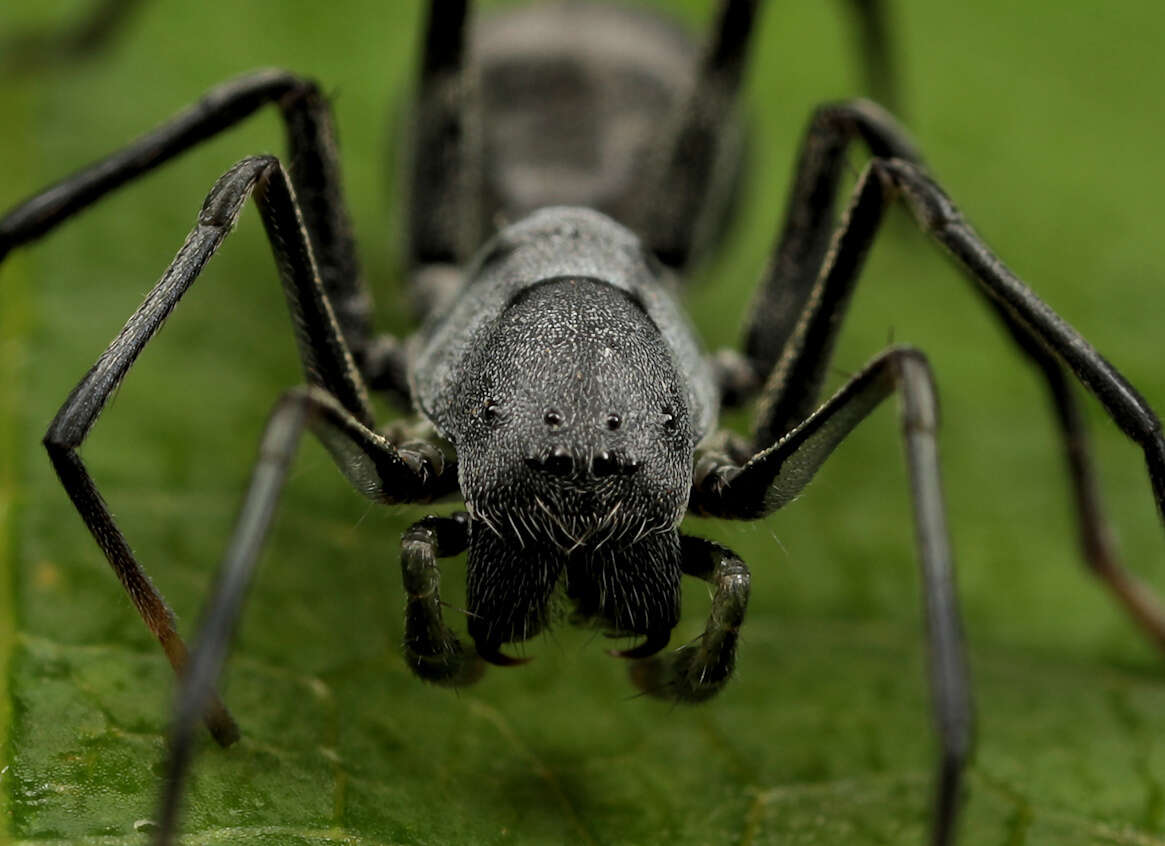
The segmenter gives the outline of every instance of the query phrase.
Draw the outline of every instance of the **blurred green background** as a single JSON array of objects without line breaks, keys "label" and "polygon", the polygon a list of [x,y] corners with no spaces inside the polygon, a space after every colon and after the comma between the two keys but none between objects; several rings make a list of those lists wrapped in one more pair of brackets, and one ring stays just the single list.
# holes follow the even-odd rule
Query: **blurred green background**
[{"label": "blurred green background", "polygon": [[[421,509],[371,507],[350,490],[315,443],[303,446],[224,683],[245,739],[226,754],[204,741],[185,816],[188,843],[690,843],[694,844],[921,843],[927,826],[932,749],[909,508],[894,412],[887,406],[855,433],[797,504],[759,524],[688,523],[738,550],[753,567],[754,591],[736,682],[714,703],[687,710],[633,697],[624,670],[588,635],[563,629],[529,645],[530,667],[496,672],[458,695],[413,680],[400,658],[399,534]],[[877,242],[839,347],[835,384],[893,339],[921,346],[932,358],[942,394],[944,470],[981,723],[960,844],[1165,844],[1165,676],[1161,661],[1079,564],[1060,454],[1041,388],[964,282],[899,212]],[[215,177],[241,156],[282,149],[280,122],[267,111],[92,211],[0,267],[0,759],[0,842],[145,844],[155,803],[172,682],[167,667],[54,478],[38,441],[60,402],[124,322],[177,249]],[[965,4],[897,0],[893,6],[907,120],[939,179],[1000,254],[1162,409],[1165,293],[1162,12],[1159,2],[1023,4],[994,0]],[[383,328],[407,332],[388,141],[416,61],[419,3],[157,0],[140,13],[112,50],[83,65],[0,83],[0,208],[127,141],[228,77],[261,65],[283,66],[317,77],[335,98],[351,209]],[[280,289],[256,216],[252,211],[125,382],[83,454],[138,554],[191,632],[242,492],[263,421],[279,391],[301,379]],[[690,304],[709,345],[734,344],[780,217],[796,144],[812,104],[863,90],[841,2],[767,4],[745,100],[756,130],[754,168],[740,216],[720,254],[701,268]],[[1088,400],[1107,501],[1125,557],[1142,578],[1165,587],[1165,549],[1139,454]],[[0,32],[74,17],[81,0],[15,0],[0,6]],[[707,591],[691,583],[678,641],[700,631]],[[663,4],[699,30],[707,23],[710,1]],[[447,597],[457,605],[464,568],[447,563]]]}]

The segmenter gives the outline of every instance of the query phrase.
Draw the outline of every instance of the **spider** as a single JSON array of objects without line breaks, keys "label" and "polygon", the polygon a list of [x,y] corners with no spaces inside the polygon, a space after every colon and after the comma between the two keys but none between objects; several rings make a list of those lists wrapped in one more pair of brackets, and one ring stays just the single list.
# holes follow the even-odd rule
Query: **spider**
[{"label": "spider", "polygon": [[[720,658],[705,667],[709,672],[690,677],[705,679],[712,676],[711,690],[699,689],[706,681],[695,683],[668,665],[667,660],[647,654],[659,648],[659,632],[652,629],[637,630],[635,620],[619,620],[617,610],[607,610],[600,598],[589,595],[585,586],[580,587],[576,582],[572,599],[591,616],[606,617],[605,622],[617,631],[638,633],[648,639],[642,646],[624,650],[625,655],[638,660],[636,667],[640,683],[651,693],[674,691],[677,698],[700,698],[718,688],[723,676],[727,675],[732,652],[731,643],[722,648]],[[902,158],[914,158],[914,152],[889,118],[871,107],[859,104],[839,107],[836,112],[818,114],[826,126],[835,118],[844,123],[848,122],[875,136],[874,143],[886,145],[881,149],[887,150]],[[396,346],[392,342],[368,343],[362,349],[359,344],[353,344],[354,349],[358,347],[357,360],[360,368],[374,385],[399,395],[406,392],[399,378],[400,369]],[[929,391],[927,378],[917,375],[926,373],[923,363],[915,354],[905,351],[895,351],[875,365],[873,370],[865,371],[851,386],[849,395],[844,392],[840,395],[843,408],[854,407],[843,402],[846,396],[862,396],[863,379],[873,379],[871,374],[896,372],[898,366],[903,369],[896,376],[914,387],[912,396],[925,398]],[[280,421],[290,420],[295,424],[301,411],[310,410],[313,424],[323,428],[325,435],[337,436],[337,430],[346,426],[332,399],[311,391],[294,395],[286,407],[287,418],[277,417],[273,423],[272,438],[281,432]],[[410,657],[419,673],[430,677],[448,672],[450,678],[443,680],[467,681],[480,670],[480,663],[471,655],[465,660],[451,660],[448,656],[461,654],[441,632],[441,647],[436,656],[416,651],[416,641]],[[448,531],[459,532],[458,523],[463,527],[468,523],[478,527],[478,535],[487,539],[494,537],[526,537],[521,530],[515,529],[516,535],[507,532],[504,526],[496,527],[488,535],[480,532],[481,523],[489,525],[491,518],[497,516],[493,509],[479,504],[468,521],[464,518],[450,522],[446,520],[421,522],[406,542],[414,547],[413,555],[425,555],[424,548],[432,543],[433,532]],[[724,356],[717,360],[719,381],[725,399],[736,400],[756,390],[756,383],[764,380],[746,372],[742,374],[742,361],[728,356]],[[594,450],[590,459],[592,475],[596,477],[624,476],[632,480],[643,478],[644,465],[636,460],[623,460],[617,451],[605,451],[614,454],[602,459],[603,449]],[[708,453],[702,457],[702,466],[698,461],[696,474],[697,490],[701,489],[701,481],[716,478],[721,474],[719,468],[728,463],[740,463],[750,449],[738,443],[729,441],[720,445],[719,454]],[[583,229],[582,239],[586,239],[586,232],[599,225],[586,216],[572,217],[554,217],[552,228],[544,219],[528,225],[549,227],[536,232],[540,244],[551,238],[581,237],[570,234]],[[577,460],[576,456],[562,455],[552,446],[547,452],[524,456],[542,469],[532,468],[537,472],[546,472],[555,477],[574,478],[580,472],[570,463]],[[658,243],[653,251],[673,267],[682,268],[687,262],[686,250],[699,242],[697,233],[684,233],[665,244],[666,235],[647,236],[658,238]],[[431,444],[420,442],[406,456],[406,464],[420,464],[434,480],[448,476],[449,456],[433,453]],[[578,546],[586,550],[588,543],[605,543],[616,547],[619,542],[617,533],[605,538],[601,529],[592,529],[600,541],[592,541],[587,534],[592,528],[577,529],[568,525],[559,527],[566,540],[561,536],[545,539],[558,549]],[[418,287],[433,300],[441,300],[446,296],[441,283],[452,275],[442,268],[425,267],[417,272]],[[442,264],[456,264],[461,262],[469,252],[462,246],[451,246],[439,243],[449,238],[449,234],[414,232],[413,247],[416,255],[426,251],[417,245],[425,243],[426,237],[434,237],[438,244],[436,253],[441,254],[444,249],[449,260],[438,262]],[[953,819],[953,798],[956,787],[952,782],[941,795],[940,809],[936,817],[936,840],[945,840]],[[535,319],[540,315],[552,315],[555,304],[560,301],[573,302],[570,296],[561,293],[566,289],[549,287],[536,292],[534,297],[557,292],[561,296],[545,300],[541,299],[527,300],[526,304],[533,308],[528,319]],[[486,398],[475,415],[488,425],[496,421],[499,428],[510,424],[506,416],[514,412],[503,403],[492,403]],[[508,660],[498,648],[497,639],[488,629],[475,639],[477,655],[501,664]],[[360,316],[358,304],[349,309],[355,316],[344,317],[349,300],[342,296],[336,299],[336,316],[352,338],[359,329]],[[912,174],[917,175],[923,188],[930,184],[924,174],[897,162],[886,171],[879,171],[876,165],[873,173],[880,173],[892,182]],[[691,550],[704,549],[708,555],[715,556],[722,566],[729,560],[729,553],[721,551],[719,547],[707,546],[692,541],[690,549],[686,549],[684,560],[687,566],[699,569],[688,556],[700,554]],[[542,409],[541,424],[551,429],[570,425],[569,414],[553,408]],[[487,613],[471,603],[470,632],[474,631],[475,621],[484,619],[488,622],[498,622],[502,617],[501,609],[491,607]],[[595,240],[607,246],[615,245],[620,249],[631,249],[628,242],[620,241],[618,230],[604,230],[601,226]],[[506,633],[525,636],[544,623],[540,617],[527,614],[520,618],[521,625]],[[310,327],[304,331],[314,339],[303,344],[308,353],[323,356],[319,348],[326,346],[318,329],[313,331]],[[514,246],[506,242],[507,237],[520,240],[523,236],[521,229],[507,229],[494,245],[503,255]],[[756,339],[754,330],[753,347],[749,350],[750,358],[763,360],[765,369],[776,360],[776,350],[762,354],[756,351],[756,345],[763,345],[764,341]],[[190,693],[183,697],[187,712],[196,714],[201,711],[196,683],[191,682]],[[765,432],[763,425],[756,441],[776,441],[778,429],[782,431],[790,425],[790,421],[770,423],[771,432]],[[628,415],[616,413],[606,415],[604,422],[609,431],[626,431],[623,420]],[[948,637],[953,637],[956,629],[950,607],[946,611],[937,615],[940,628],[944,625]],[[728,589],[725,595],[730,598],[736,595],[736,600],[728,603],[734,614],[742,614],[741,590],[738,586],[735,590]],[[251,78],[250,83],[258,86],[287,84],[288,80],[275,77]],[[675,423],[675,410],[668,411],[669,405],[663,402],[658,410],[666,430],[669,422]],[[756,324],[765,332],[772,331],[779,337],[789,332],[777,329],[774,321],[770,320],[761,325],[759,319]],[[222,737],[229,730],[224,717],[210,719]],[[957,665],[958,657],[956,651],[949,651],[943,656],[943,650],[939,648],[940,658],[945,658],[948,666]],[[758,312],[772,318],[774,312],[787,315],[794,312],[786,309],[766,308],[762,305]],[[649,234],[659,224],[645,219],[636,227]],[[505,208],[522,209],[522,201],[510,197],[507,202],[498,203]],[[793,411],[784,413],[797,422],[808,412],[802,407]],[[761,419],[779,419],[783,411],[779,407],[770,409]],[[450,178],[450,173],[456,173],[456,168],[436,168],[439,179]],[[731,633],[739,620],[719,631],[725,640],[732,640]],[[211,622],[208,630],[225,635],[229,627]],[[427,623],[433,623],[435,607],[419,613]],[[317,363],[308,366],[310,376],[321,369],[326,371],[330,365]],[[265,467],[268,471],[279,472],[286,469],[281,460]],[[915,453],[915,459],[925,465],[933,482],[934,464],[921,459]],[[949,703],[945,712],[948,718],[958,717],[958,706],[952,709]],[[657,612],[639,606],[636,612],[650,618]],[[832,227],[821,225],[815,229],[824,239]],[[582,279],[562,280],[583,288],[589,283]],[[342,437],[337,452],[351,447],[351,441]],[[705,503],[699,506],[701,510],[716,514],[716,507]],[[956,745],[959,738],[957,733],[945,735],[945,740]],[[285,232],[296,228],[285,220],[278,227]],[[537,441],[537,435],[527,432],[526,445]],[[435,672],[424,660],[438,658],[435,663],[439,665]],[[733,577],[738,584],[742,580],[743,574],[734,568]],[[334,381],[327,386],[334,388],[334,393],[342,394],[343,390]],[[251,162],[251,167],[271,167],[270,163]],[[515,194],[522,184],[520,177],[514,177]],[[819,357],[808,356],[811,364],[823,363]],[[648,530],[644,536],[651,538],[663,533]],[[626,218],[635,219],[636,210],[625,211]],[[230,590],[222,596],[238,597],[238,591]],[[312,193],[301,188],[299,192],[302,199]],[[455,205],[459,210],[470,204],[458,201]],[[820,253],[823,242],[816,245],[811,252]],[[472,244],[482,239],[475,236],[466,238]],[[345,324],[346,320],[355,321],[356,330]],[[260,499],[259,506],[270,505],[269,499]],[[942,555],[938,553],[931,561],[941,563]],[[784,442],[788,448],[796,444],[797,439]],[[815,465],[824,455],[816,455],[811,463]],[[431,574],[430,564],[424,563],[424,572]],[[562,509],[549,509],[561,517],[563,513]],[[366,476],[358,475],[357,480],[362,483],[367,481]],[[741,510],[726,516],[745,516]],[[717,125],[732,126],[730,122],[716,121]],[[708,207],[701,193],[701,209]],[[529,510],[541,507],[536,499]],[[657,586],[660,592],[666,594],[667,586]],[[438,471],[437,467],[444,461],[446,470]],[[437,190],[434,194],[441,197],[448,192]],[[417,265],[438,263],[418,260]],[[954,699],[960,699],[959,690],[954,690]],[[812,432],[811,428],[798,430],[804,434]],[[932,531],[929,536],[934,539],[940,532]],[[262,534],[257,524],[253,535]],[[934,504],[934,498],[926,498],[925,503]],[[448,216],[434,214],[435,219],[439,220]],[[317,245],[317,252],[322,256],[325,251]],[[437,18],[447,20],[447,11]],[[459,455],[462,465],[465,465],[465,455]],[[629,603],[621,602],[619,608],[627,608]],[[662,184],[667,184],[667,177],[660,176]],[[704,495],[713,496],[710,490],[703,490]],[[318,224],[311,224],[310,214],[308,219],[313,231]],[[430,309],[440,309],[439,304],[432,304]],[[324,278],[327,285],[328,274],[325,266]],[[549,324],[542,330],[549,331],[554,327]],[[426,645],[422,636],[419,640],[422,648]],[[351,455],[344,457],[345,464],[351,460]],[[213,656],[211,651],[203,651],[203,655]],[[429,145],[421,144],[420,149],[429,149]],[[592,203],[603,208],[603,201]],[[425,594],[427,589],[410,593]],[[685,159],[685,167],[690,165],[691,159]],[[530,205],[541,205],[541,201],[533,201]],[[651,500],[660,500],[660,496],[651,496]],[[688,650],[678,655],[692,655]],[[815,394],[815,389],[809,389],[806,393]],[[806,381],[813,382],[818,373]],[[726,12],[725,19],[731,19],[731,14]],[[431,149],[439,149],[440,145],[436,143]],[[914,377],[908,376],[908,371],[914,371]],[[174,642],[170,639],[169,644],[175,650]],[[822,210],[822,218],[830,217]],[[812,403],[808,398],[800,404]],[[426,169],[422,166],[418,171],[424,173]],[[733,557],[731,567],[737,566]],[[175,760],[180,761],[182,756],[176,755]],[[327,375],[320,377],[327,383]],[[656,315],[658,324],[663,319]],[[753,510],[764,510],[753,505]],[[854,220],[861,220],[860,213]],[[191,674],[191,678],[197,678],[197,674]],[[245,519],[241,525],[248,526]],[[923,190],[916,185],[914,190]],[[283,452],[288,451],[286,443]],[[743,53],[743,45],[738,50]],[[695,362],[687,362],[695,367]],[[701,502],[697,495],[697,505]],[[486,202],[499,202],[495,199]]]}]

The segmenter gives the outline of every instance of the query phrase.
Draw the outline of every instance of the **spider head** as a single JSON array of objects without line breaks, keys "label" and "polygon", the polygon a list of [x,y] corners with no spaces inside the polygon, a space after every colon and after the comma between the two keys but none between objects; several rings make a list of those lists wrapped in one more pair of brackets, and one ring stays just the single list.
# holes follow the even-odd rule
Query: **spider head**
[{"label": "spider head", "polygon": [[516,544],[548,545],[566,551],[606,544],[629,546],[646,535],[676,528],[685,510],[690,487],[694,435],[688,417],[684,383],[654,325],[636,302],[614,287],[589,279],[553,279],[526,290],[478,347],[460,392],[470,410],[464,428],[457,438],[461,488],[474,515],[497,535],[510,537]]},{"label": "spider head", "polygon": [[621,632],[643,634],[674,625],[679,595],[678,526],[688,501],[695,436],[688,415],[685,384],[654,324],[634,300],[611,285],[588,279],[554,279],[531,288],[509,308],[463,371],[469,375],[460,390],[472,410],[457,438],[460,484],[476,525],[469,555],[470,611],[492,629],[487,639],[495,643],[524,639],[542,626],[551,593],[562,581],[578,612]]}]

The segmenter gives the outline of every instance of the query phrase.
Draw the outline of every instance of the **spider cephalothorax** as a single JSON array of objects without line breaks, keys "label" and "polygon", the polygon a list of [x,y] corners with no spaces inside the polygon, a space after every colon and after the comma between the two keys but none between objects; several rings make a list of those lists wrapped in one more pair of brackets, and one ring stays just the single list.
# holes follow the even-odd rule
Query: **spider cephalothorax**
[{"label": "spider cephalothorax", "polygon": [[[690,374],[682,372],[671,340],[678,338],[687,356],[697,348],[674,301],[661,289],[663,269],[649,260],[636,237],[613,221],[587,209],[556,208],[544,211],[500,233],[446,317],[421,347],[414,372],[432,374],[414,393],[419,405],[457,449],[460,487],[474,524],[468,552],[469,631],[482,655],[495,656],[499,644],[528,639],[546,625],[552,596],[560,588],[573,604],[576,619],[592,620],[618,633],[644,635],[656,652],[678,619],[680,567],[678,532],[690,491],[694,450],[715,410],[715,398],[695,386]],[[582,266],[602,275],[554,274],[578,262],[580,252],[588,257]]]},{"label": "spider cephalothorax", "polygon": [[546,543],[564,550],[607,543],[624,545],[647,533],[676,527],[686,507],[697,435],[690,422],[686,387],[655,325],[630,293],[597,279],[568,277],[537,281],[514,296],[497,320],[486,326],[449,390],[461,399],[446,433],[458,450],[460,486],[470,509],[495,533],[512,537],[515,543]]}]

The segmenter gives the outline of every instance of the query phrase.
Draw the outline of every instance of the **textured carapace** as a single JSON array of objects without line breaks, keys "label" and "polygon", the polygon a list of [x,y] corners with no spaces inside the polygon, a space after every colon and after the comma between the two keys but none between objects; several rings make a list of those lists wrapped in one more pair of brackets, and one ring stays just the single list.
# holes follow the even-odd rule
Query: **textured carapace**
[{"label": "textured carapace", "polygon": [[502,232],[482,251],[448,313],[437,316],[416,342],[413,394],[419,408],[457,449],[460,490],[479,529],[472,534],[468,560],[470,631],[486,654],[500,643],[527,639],[544,627],[551,596],[560,583],[574,604],[575,618],[592,618],[618,633],[658,636],[671,630],[678,618],[680,571],[678,529],[689,499],[694,449],[716,420],[718,396],[709,365],[670,291],[672,273],[651,259],[635,235],[603,214],[583,208],[556,207],[539,211]]}]

